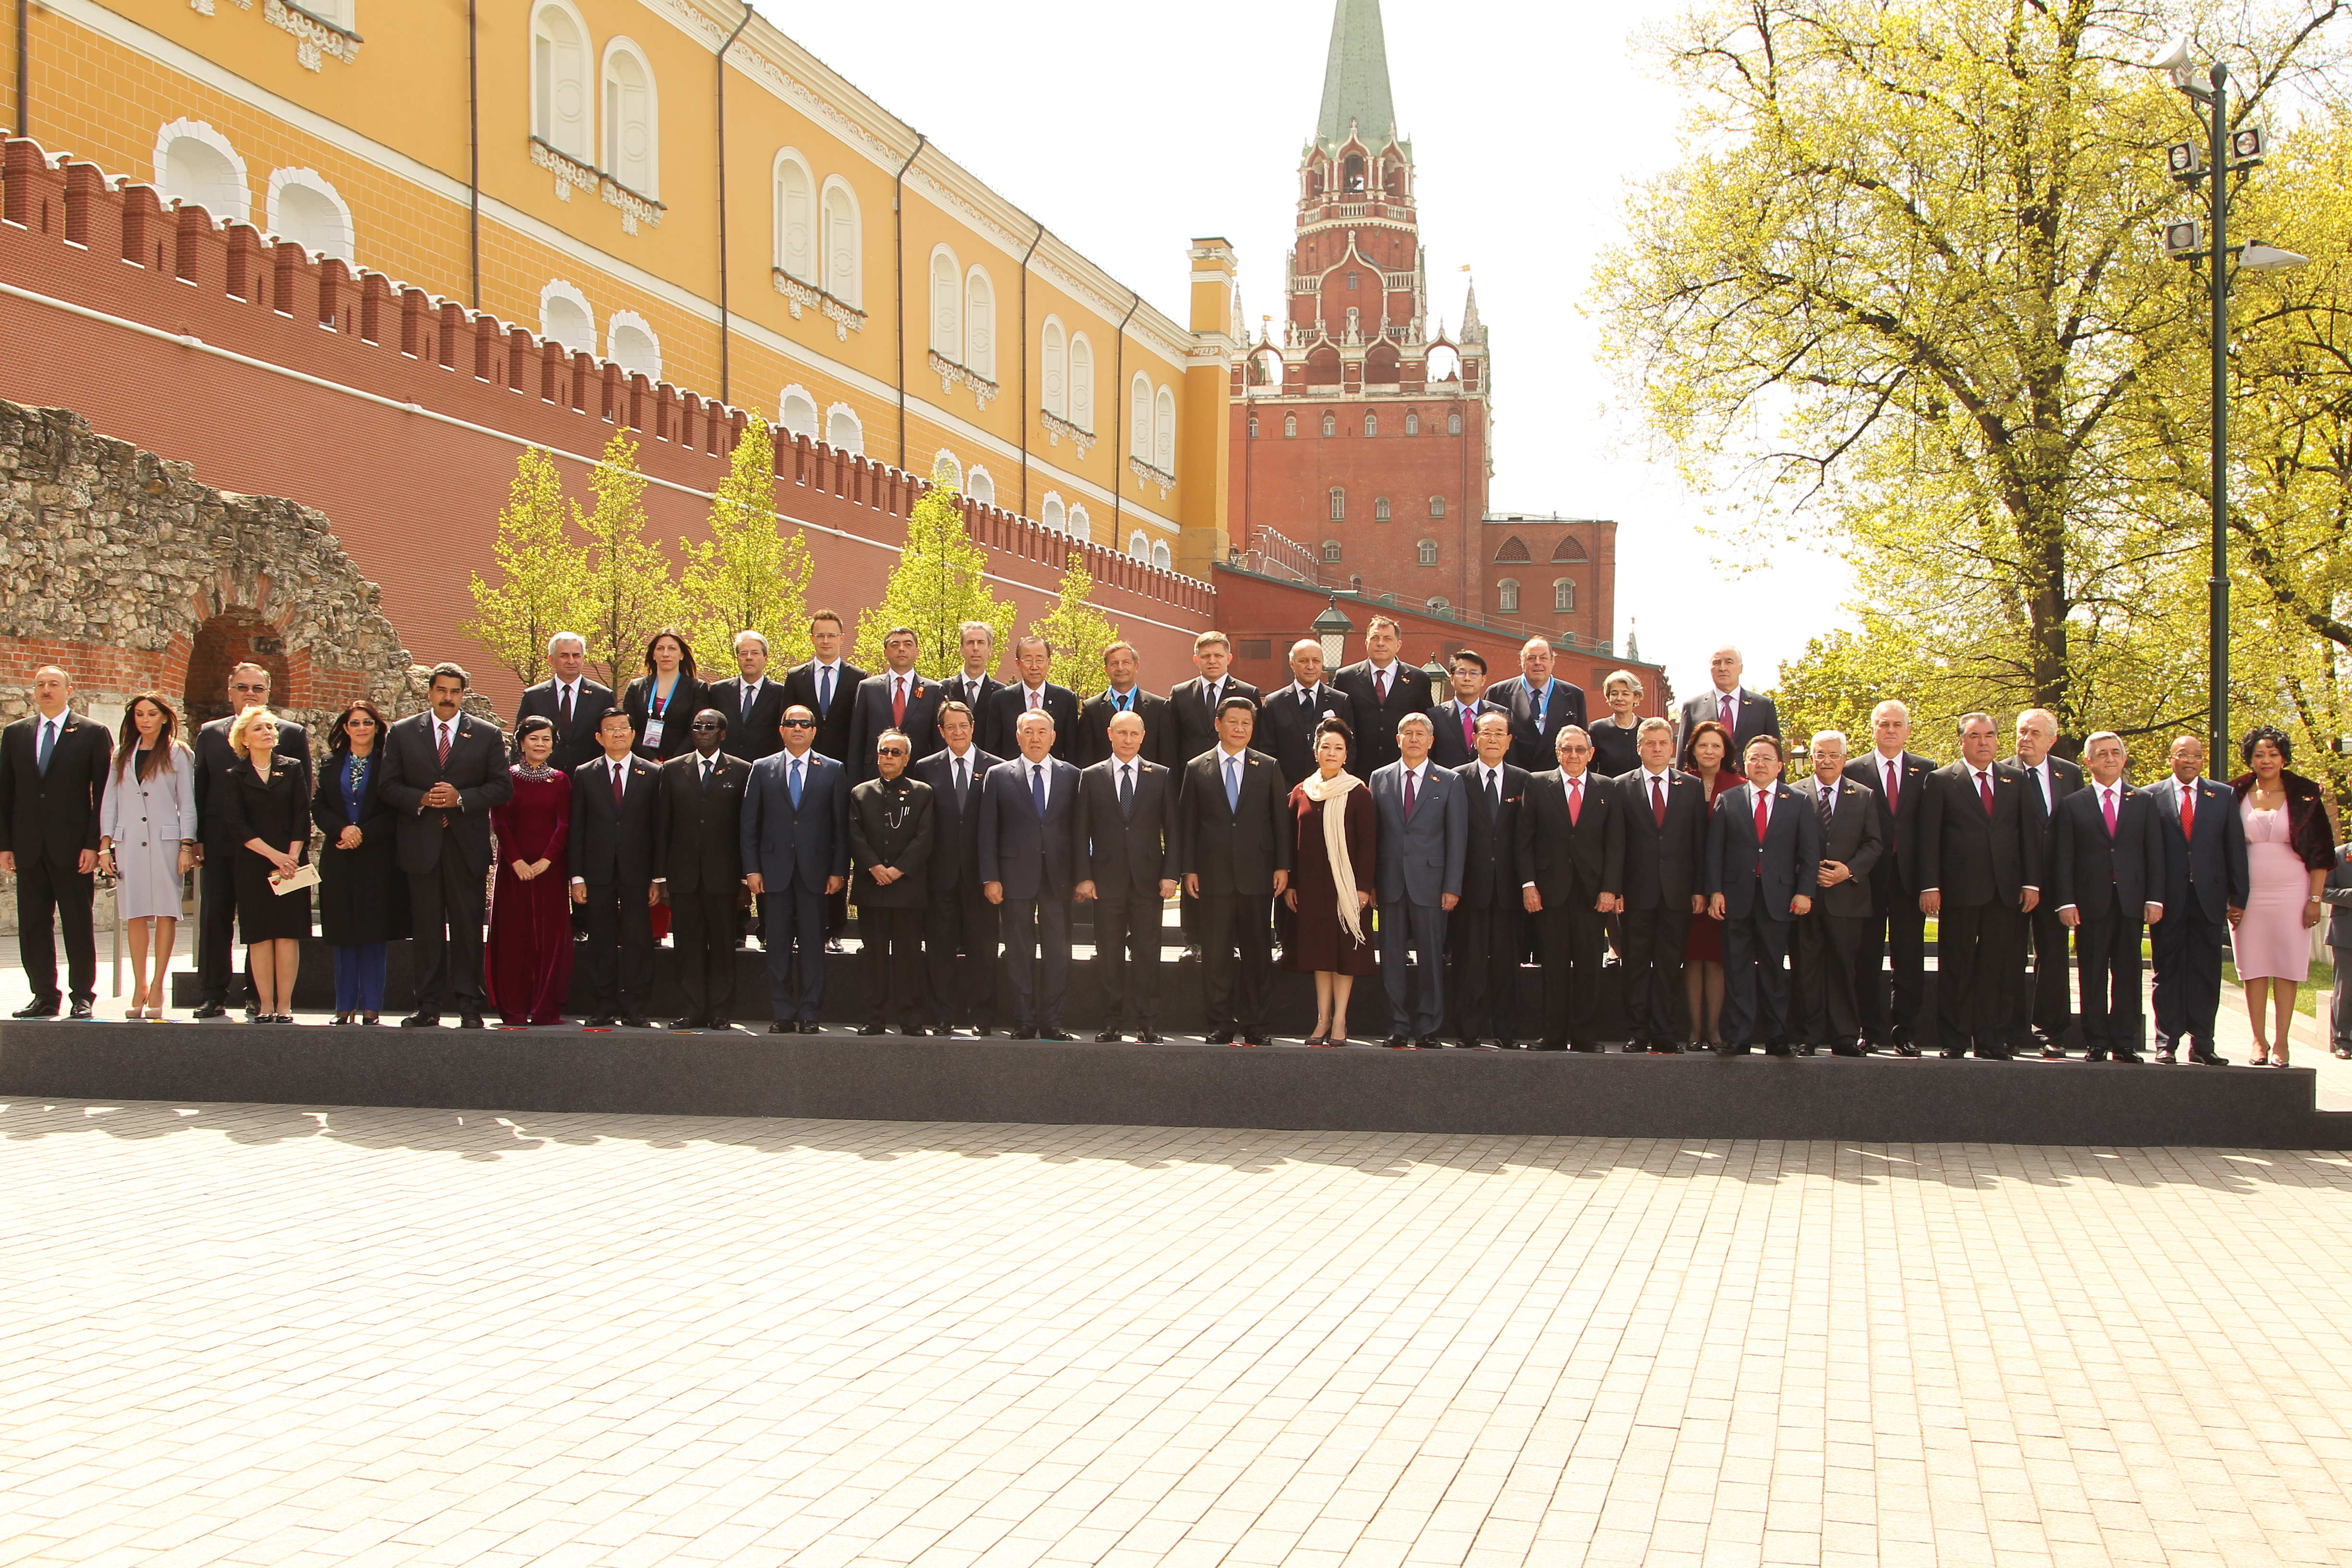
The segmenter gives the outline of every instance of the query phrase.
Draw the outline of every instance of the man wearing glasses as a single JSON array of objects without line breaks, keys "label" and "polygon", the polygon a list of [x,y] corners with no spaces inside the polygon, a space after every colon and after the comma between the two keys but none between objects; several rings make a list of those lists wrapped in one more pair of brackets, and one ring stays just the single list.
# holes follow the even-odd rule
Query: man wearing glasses
[{"label": "man wearing glasses", "polygon": [[753,764],[741,812],[738,847],[752,895],[765,895],[766,953],[771,983],[772,1033],[821,1033],[817,1016],[824,988],[826,899],[844,890],[849,868],[847,775],[841,763],[814,749],[818,720],[811,707],[797,702],[786,707],[780,728],[783,750]]},{"label": "man wearing glasses", "polygon": [[921,1022],[930,999],[921,945],[929,893],[929,866],[936,842],[935,801],[930,786],[908,773],[913,746],[907,732],[887,727],[876,735],[875,776],[855,785],[850,797],[848,832],[855,869],[851,896],[857,910],[869,1013],[860,1036],[885,1035],[895,994],[901,1035],[919,1037],[928,1032]]},{"label": "man wearing glasses", "polygon": [[[193,1016],[199,1020],[226,1016],[231,977],[236,902],[234,868],[238,843],[230,837],[232,824],[220,805],[232,768],[242,763],[229,744],[229,731],[238,715],[268,702],[271,687],[269,672],[255,663],[238,663],[228,675],[229,715],[201,726],[194,739],[194,795],[197,810],[200,919],[196,954],[201,999]],[[309,799],[312,786],[310,752],[303,726],[280,714],[274,753],[296,761],[301,766],[303,798]],[[247,978],[247,1014],[254,1013],[255,992]]]}]

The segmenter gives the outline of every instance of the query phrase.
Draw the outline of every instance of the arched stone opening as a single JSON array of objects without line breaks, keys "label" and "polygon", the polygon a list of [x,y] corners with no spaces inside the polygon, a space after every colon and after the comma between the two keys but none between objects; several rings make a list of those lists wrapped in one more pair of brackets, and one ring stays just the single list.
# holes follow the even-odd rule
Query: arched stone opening
[{"label": "arched stone opening", "polygon": [[228,689],[230,671],[239,663],[257,663],[268,672],[272,704],[286,704],[292,695],[285,637],[278,627],[253,610],[236,606],[209,617],[197,627],[191,640],[182,711],[187,731],[233,711]]}]

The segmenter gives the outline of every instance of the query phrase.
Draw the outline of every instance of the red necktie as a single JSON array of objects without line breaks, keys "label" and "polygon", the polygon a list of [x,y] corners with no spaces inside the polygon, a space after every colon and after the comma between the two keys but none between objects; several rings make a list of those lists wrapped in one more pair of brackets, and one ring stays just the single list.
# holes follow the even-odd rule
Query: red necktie
[{"label": "red necktie", "polygon": [[1652,796],[1652,804],[1654,821],[1659,827],[1664,827],[1666,819],[1667,807],[1663,790],[1661,778],[1654,773],[1649,779]]},{"label": "red necktie", "polygon": [[615,762],[611,767],[612,784],[614,802],[617,811],[624,806],[625,797],[622,765]]},{"label": "red necktie", "polygon": [[1388,674],[1385,670],[1376,672],[1376,683],[1379,703],[1384,707],[1388,682]]},{"label": "red necktie", "polygon": [[2181,827],[2185,839],[2193,839],[2193,828],[2195,815],[2194,802],[2196,795],[2194,784],[2182,787]]},{"label": "red necktie", "polygon": [[451,748],[450,732],[448,727],[445,725],[436,726],[438,738],[436,748],[437,764],[445,769]]},{"label": "red necktie", "polygon": [[1895,761],[1890,760],[1885,763],[1886,775],[1886,795],[1890,815],[1894,815],[1899,808],[1899,767]]},{"label": "red necktie", "polygon": [[1580,817],[1582,774],[1570,778],[1569,811],[1572,827],[1579,823]]},{"label": "red necktie", "polygon": [[1409,770],[1405,775],[1404,783],[1403,811],[1404,819],[1409,823],[1413,814],[1416,800],[1415,773]]},{"label": "red necktie", "polygon": [[1978,776],[1981,804],[1989,817],[1994,814],[1994,799],[1990,773],[1979,770]]},{"label": "red necktie", "polygon": [[905,689],[905,677],[894,678],[894,693],[893,705],[894,725],[904,725],[907,700]]},{"label": "red necktie", "polygon": [[1731,693],[1724,693],[1721,699],[1721,721],[1727,732],[1735,729],[1734,708],[1734,700]]},{"label": "red necktie", "polygon": [[2102,790],[2103,806],[2105,826],[2111,839],[2116,835],[2116,805],[2114,790],[2110,787]]},{"label": "red necktie", "polygon": [[1759,850],[1756,874],[1760,878],[1761,870],[1761,856],[1760,851],[1764,842],[1769,822],[1769,794],[1759,787],[1756,795],[1755,825],[1756,837]]}]

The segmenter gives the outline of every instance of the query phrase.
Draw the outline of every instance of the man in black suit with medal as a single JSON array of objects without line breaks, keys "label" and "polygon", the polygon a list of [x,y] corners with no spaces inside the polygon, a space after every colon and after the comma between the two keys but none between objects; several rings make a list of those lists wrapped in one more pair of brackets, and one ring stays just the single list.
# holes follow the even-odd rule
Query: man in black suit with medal
[{"label": "man in black suit with medal", "polygon": [[1938,920],[1938,1020],[1944,1057],[2012,1060],[2018,1041],[2014,1027],[2018,994],[2024,985],[2025,921],[2039,902],[2042,869],[2041,828],[2025,796],[2026,784],[2017,769],[1995,759],[1997,729],[1990,714],[1966,714],[1958,726],[1962,759],[1930,774],[1923,786],[1919,834],[1921,911]]},{"label": "man in black suit with medal", "polygon": [[854,784],[877,776],[877,742],[884,730],[896,730],[907,738],[918,761],[938,748],[937,713],[946,689],[922,677],[916,667],[919,652],[918,633],[903,626],[892,628],[884,637],[886,669],[863,680],[856,690],[848,742],[850,755],[844,759]]},{"label": "man in black suit with medal", "polygon": [[551,678],[524,689],[518,703],[514,725],[533,715],[548,718],[555,726],[555,744],[549,764],[567,774],[582,763],[602,754],[596,727],[604,710],[620,705],[614,691],[585,675],[586,642],[578,633],[562,631],[551,637],[546,647]]},{"label": "man in black suit with medal", "polygon": [[[1530,775],[1507,760],[1510,740],[1508,714],[1494,709],[1476,720],[1477,756],[1454,770],[1467,789],[1469,825],[1461,900],[1451,916],[1448,930],[1456,1046],[1509,1049],[1515,1045],[1519,957],[1525,947],[1523,887],[1533,874],[1518,858],[1518,819]],[[1436,732],[1445,736],[1450,716],[1441,710]]]},{"label": "man in black suit with medal", "polygon": [[[1357,715],[1352,700],[1324,679],[1324,658],[1319,641],[1302,637],[1289,649],[1289,664],[1294,675],[1294,682],[1263,698],[1256,731],[1257,742],[1276,761],[1284,795],[1318,770],[1313,752],[1315,731],[1326,715],[1336,716],[1356,730]],[[1359,729],[1349,751],[1349,769],[1358,772],[1356,759],[1362,754],[1363,736]]]},{"label": "man in black suit with medal", "polygon": [[[2028,920],[2028,940],[2032,961],[2032,983],[2020,994],[2012,1031],[2021,1040],[2031,1035],[2044,1059],[2063,1059],[2063,1037],[2072,1020],[2068,932],[2053,902],[2043,900]],[[2011,762],[2028,784],[2025,798],[2036,819],[2042,839],[2042,861],[2055,871],[2055,820],[2066,799],[2084,785],[2084,769],[2052,752],[2058,736],[2058,721],[2050,710],[2035,708],[2020,712],[2015,722],[2016,751]]]},{"label": "man in black suit with medal", "polygon": [[2074,935],[2087,1059],[2139,1063],[2146,1028],[2140,979],[2142,932],[2164,919],[2167,816],[2153,795],[2126,782],[2126,752],[2120,735],[2102,731],[2088,737],[2084,752],[2091,782],[2061,801],[2055,822],[2051,879],[2056,918]]},{"label": "man in black suit with medal", "polygon": [[1173,766],[1176,732],[1169,700],[1143,689],[1139,683],[1141,658],[1131,644],[1120,639],[1105,649],[1103,660],[1108,684],[1105,690],[1087,700],[1081,709],[1077,743],[1073,760],[1083,770],[1115,754],[1107,731],[1114,715],[1131,711],[1143,720],[1145,730],[1140,754],[1164,768]]},{"label": "man in black suit with medal", "polygon": [[944,1037],[963,1028],[979,1037],[989,1035],[998,1016],[994,1005],[1000,976],[997,908],[985,898],[978,866],[978,823],[983,779],[1003,760],[974,746],[975,717],[961,700],[951,697],[942,703],[937,722],[942,747],[913,765],[913,775],[932,788],[934,829],[924,936],[929,990],[938,1032]]},{"label": "man in black suit with medal", "polygon": [[1855,956],[1857,1006],[1867,1047],[1916,1058],[1916,1028],[1924,1000],[1924,917],[1919,902],[1919,822],[1926,781],[1937,766],[1931,758],[1907,751],[1911,727],[1907,705],[1889,699],[1877,704],[1872,712],[1873,749],[1848,761],[1845,778],[1870,788],[1877,797],[1882,853],[1871,877],[1872,907]]},{"label": "man in black suit with medal", "polygon": [[785,702],[781,682],[770,678],[771,649],[767,640],[760,632],[746,629],[736,634],[731,643],[740,675],[709,686],[706,700],[726,716],[728,751],[748,764],[781,750],[780,721]]},{"label": "man in black suit with medal", "polygon": [[1287,889],[1296,844],[1287,795],[1274,758],[1250,746],[1258,705],[1247,697],[1232,693],[1221,703],[1218,745],[1187,763],[1180,794],[1175,838],[1177,867],[1186,890],[1199,901],[1202,977],[1207,1003],[1208,1044],[1263,1046],[1267,1038],[1264,1015],[1271,979],[1271,902]]},{"label": "man in black suit with medal", "polygon": [[686,1010],[673,1027],[729,1029],[734,1004],[739,918],[744,883],[739,836],[740,815],[751,763],[724,749],[730,730],[724,711],[714,707],[697,713],[690,723],[694,752],[663,763],[656,836],[655,886],[661,901],[671,910],[674,963]]},{"label": "man in black suit with medal", "polygon": [[629,713],[616,708],[606,712],[598,724],[604,756],[581,764],[572,773],[569,862],[572,900],[587,916],[585,963],[589,996],[586,1028],[649,1027],[654,946],[650,910],[659,900],[654,882],[662,766],[633,752],[636,737]]},{"label": "man in black suit with medal", "polygon": [[1165,901],[1178,888],[1172,834],[1176,789],[1175,774],[1142,754],[1149,734],[1141,716],[1124,710],[1109,719],[1106,738],[1112,754],[1081,771],[1079,781],[1080,832],[1087,851],[1076,898],[1095,901],[1096,969],[1104,1008],[1098,1043],[1121,1040],[1117,999],[1125,995],[1138,1041],[1156,1044],[1162,957],[1162,914]]},{"label": "man in black suit with medal", "polygon": [[1016,721],[1027,711],[1043,711],[1052,722],[1055,730],[1053,756],[1066,763],[1074,757],[1079,707],[1075,692],[1047,679],[1054,651],[1045,637],[1033,635],[1019,637],[1014,644],[1014,658],[1020,679],[989,696],[979,742],[984,749],[1009,758],[1020,750]]},{"label": "man in black suit with medal", "polygon": [[483,980],[482,950],[485,882],[490,852],[489,810],[510,800],[514,789],[503,736],[496,726],[462,712],[470,678],[461,667],[445,661],[430,672],[430,710],[388,726],[384,744],[382,795],[401,815],[395,836],[398,862],[408,878],[417,971],[417,1011],[403,1020],[404,1026],[435,1026],[451,998],[457,1003],[462,1028],[482,1027]]},{"label": "man in black suit with medal", "polygon": [[[1491,712],[1508,716],[1507,709],[1485,698],[1487,682],[1487,665],[1484,655],[1465,647],[1453,655],[1449,698],[1438,704],[1432,717],[1435,729],[1431,756],[1439,763],[1457,770],[1469,763],[1477,752],[1475,726],[1482,715]],[[1510,764],[1523,773],[1528,771],[1514,763]]]},{"label": "man in black suit with medal", "polygon": [[[1365,779],[1399,757],[1397,726],[1409,714],[1431,715],[1436,708],[1427,671],[1404,663],[1397,655],[1402,639],[1397,623],[1386,616],[1374,616],[1365,633],[1366,659],[1341,668],[1331,682],[1350,702],[1359,731],[1351,767]],[[1449,769],[1458,764],[1437,753],[1433,745],[1433,761]]]}]

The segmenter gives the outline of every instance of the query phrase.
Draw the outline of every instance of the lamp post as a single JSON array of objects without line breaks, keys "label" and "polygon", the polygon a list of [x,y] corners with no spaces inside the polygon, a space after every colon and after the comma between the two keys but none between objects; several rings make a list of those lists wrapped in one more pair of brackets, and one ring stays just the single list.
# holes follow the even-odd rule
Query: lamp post
[{"label": "lamp post", "polygon": [[1311,626],[1320,642],[1327,668],[1336,670],[1344,659],[1348,637],[1355,627],[1352,620],[1337,607],[1336,594],[1330,595],[1326,611],[1318,615]]},{"label": "lamp post", "polygon": [[2232,248],[2227,239],[2228,175],[2258,166],[2265,150],[2264,132],[2257,126],[2231,131],[2228,121],[2228,68],[2216,59],[2206,73],[2208,87],[2199,87],[2187,37],[2179,38],[2149,61],[2151,68],[2168,71],[2175,89],[2206,109],[2207,144],[2202,156],[2193,141],[2176,144],[2168,152],[2170,173],[2184,187],[2205,182],[2209,232],[2201,236],[2195,221],[2165,226],[2164,247],[2174,260],[2208,265],[2210,310],[2210,524],[2209,586],[2209,670],[2210,765],[2217,781],[2229,778],[2229,593],[2227,550],[2227,342],[2231,250],[2239,249],[2239,269],[2276,270],[2306,265],[2308,258],[2254,240]]}]

